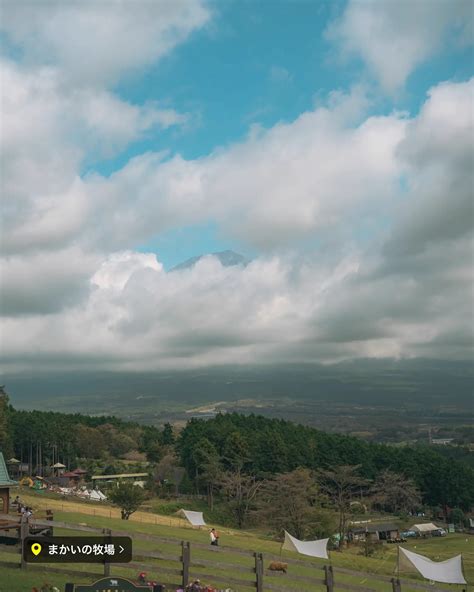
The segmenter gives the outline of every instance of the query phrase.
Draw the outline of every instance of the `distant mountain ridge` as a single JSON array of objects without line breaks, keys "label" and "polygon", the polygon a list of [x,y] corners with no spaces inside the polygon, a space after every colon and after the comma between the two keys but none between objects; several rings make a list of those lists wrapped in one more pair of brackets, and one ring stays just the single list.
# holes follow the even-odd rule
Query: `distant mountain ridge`
[{"label": "distant mountain ridge", "polygon": [[175,266],[168,271],[172,272],[192,268],[203,258],[208,256],[212,256],[217,258],[223,266],[227,267],[241,265],[246,266],[249,262],[244,256],[231,250],[223,250],[225,251],[204,254],[190,258],[183,262]]}]

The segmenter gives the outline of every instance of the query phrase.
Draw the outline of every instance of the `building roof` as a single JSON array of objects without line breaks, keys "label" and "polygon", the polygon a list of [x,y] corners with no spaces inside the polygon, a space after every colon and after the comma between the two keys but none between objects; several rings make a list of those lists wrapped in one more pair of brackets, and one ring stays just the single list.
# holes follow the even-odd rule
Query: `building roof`
[{"label": "building roof", "polygon": [[87,473],[87,471],[83,469],[79,468],[76,469],[72,471],[72,472],[79,475],[82,475]]},{"label": "building roof", "polygon": [[80,476],[78,473],[74,472],[64,472],[61,476],[61,477],[74,478],[80,478]]},{"label": "building roof", "polygon": [[364,532],[372,533],[379,532],[398,531],[400,527],[394,523],[366,523],[368,524],[356,525],[353,526],[349,529],[354,533],[366,533]]},{"label": "building roof", "polygon": [[133,473],[131,474],[119,474],[105,475],[93,476],[92,479],[93,480],[118,479],[125,478],[145,477],[149,477],[148,473]]},{"label": "building roof", "polygon": [[21,461],[13,457],[5,462],[7,462],[7,464],[21,464]]},{"label": "building roof", "polygon": [[421,532],[431,532],[439,529],[440,528],[433,523],[422,523],[420,524],[416,524],[411,527],[411,530],[413,530]]},{"label": "building roof", "polygon": [[65,468],[67,467],[63,464],[59,462],[57,463],[53,465],[52,464],[52,468]]},{"label": "building roof", "polygon": [[17,485],[17,482],[10,479],[7,469],[3,453],[0,452],[0,487],[5,487]]}]

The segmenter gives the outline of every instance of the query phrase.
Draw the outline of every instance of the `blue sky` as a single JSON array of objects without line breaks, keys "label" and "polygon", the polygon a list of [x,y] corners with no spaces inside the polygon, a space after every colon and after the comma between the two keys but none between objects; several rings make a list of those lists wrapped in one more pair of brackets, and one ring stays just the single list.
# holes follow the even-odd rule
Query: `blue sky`
[{"label": "blue sky", "polygon": [[[467,319],[472,318],[472,276],[474,135],[473,18],[472,0],[394,2],[390,0],[305,1],[120,0],[3,0],[0,39],[2,150],[2,288],[0,329],[4,336],[3,367],[11,371],[75,368],[126,370],[199,367],[231,363],[333,362],[360,357],[472,359],[474,339]],[[248,266],[226,267],[210,256],[187,270],[169,273],[170,268],[193,256],[231,249],[252,260]]]},{"label": "blue sky", "polygon": [[[406,111],[412,116],[417,114],[426,97],[427,90],[441,80],[463,81],[470,77],[473,68],[471,47],[450,46],[436,53],[407,78],[406,85],[394,94],[382,92],[374,79],[366,72],[363,61],[357,56],[340,56],[334,43],[327,35],[328,26],[344,13],[345,3],[329,1],[313,2],[309,0],[248,2],[236,0],[211,4],[213,17],[208,25],[192,34],[187,41],[154,65],[124,78],[115,89],[123,100],[138,104],[154,101],[190,115],[190,123],[183,128],[150,133],[113,159],[93,163],[93,169],[107,176],[122,167],[130,158],[148,151],[168,151],[170,156],[178,152],[186,159],[197,159],[233,143],[243,141],[253,124],[269,128],[281,121],[290,122],[328,97],[335,90],[349,92],[352,86],[359,84],[365,85],[372,101],[368,114],[388,114],[394,110]],[[256,248],[225,235],[211,216],[205,224],[173,228],[137,246],[141,251],[155,250],[167,269],[196,254],[235,249],[253,258]]]}]

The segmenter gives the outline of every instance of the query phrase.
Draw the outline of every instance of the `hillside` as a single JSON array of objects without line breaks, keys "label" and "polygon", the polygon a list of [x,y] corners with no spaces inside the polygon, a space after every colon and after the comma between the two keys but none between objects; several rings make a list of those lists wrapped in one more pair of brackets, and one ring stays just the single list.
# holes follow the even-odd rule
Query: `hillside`
[{"label": "hillside", "polygon": [[[178,434],[169,424],[163,430],[150,426],[143,426],[109,417],[94,417],[35,411],[17,411],[10,408],[8,414],[8,453],[24,459],[41,454],[45,463],[51,465],[52,454],[59,454],[59,458],[72,462],[71,469],[85,463],[91,477],[93,472],[105,474],[119,472],[121,461],[129,455],[146,460],[156,465],[168,458],[172,465],[161,469],[161,477],[155,474],[155,480],[168,480],[174,484],[173,493],[208,493],[217,488],[223,493],[223,487],[214,487],[222,479],[209,476],[209,464],[215,465],[213,471],[225,477],[237,470],[260,481],[303,468],[313,471],[326,470],[346,465],[356,466],[358,474],[368,482],[376,481],[387,470],[413,481],[420,491],[420,503],[409,504],[397,510],[410,511],[423,506],[440,507],[446,518],[450,508],[459,508],[467,512],[474,503],[474,471],[467,463],[444,456],[433,447],[423,446],[405,446],[399,447],[368,443],[354,437],[338,434],[331,434],[287,421],[234,413],[220,414],[210,420],[191,419]],[[176,471],[180,471],[180,478],[176,479]]]},{"label": "hillside", "polygon": [[[93,514],[109,509],[103,506],[94,504],[76,504],[65,501],[54,502],[38,494],[33,495],[22,493],[22,497],[35,508],[61,505],[62,510],[55,509],[55,519],[69,523],[129,532],[131,536],[142,534],[151,535],[173,539],[178,543],[182,540],[206,544],[208,540],[207,529],[194,529],[185,526],[182,520],[141,513],[127,522]],[[252,562],[240,553],[257,551],[264,553],[266,564],[272,558],[280,558],[280,542],[268,538],[259,533],[228,529],[215,525],[220,529],[222,542],[226,548],[219,549],[219,560],[214,553],[196,548],[193,552],[197,560],[205,561],[209,557],[216,562],[215,570],[209,567],[193,569],[191,576],[196,577],[211,570],[222,577],[236,575],[231,569],[218,568],[219,562],[229,562],[241,567]],[[352,548],[343,553],[331,552],[332,566],[366,573],[360,576],[339,574],[339,581],[351,585],[361,585],[380,592],[392,590],[390,583],[382,584],[369,576],[392,576],[396,561],[396,546],[386,545],[372,557],[365,557],[360,554],[360,548]],[[406,546],[435,560],[441,560],[462,552],[466,577],[471,584],[474,580],[474,538],[460,535],[450,535],[446,537],[408,542]],[[66,575],[67,566],[55,566],[61,571],[56,574],[47,569],[30,569],[27,573],[1,566],[0,592],[26,592],[33,585],[39,586],[46,581],[61,588],[67,581],[92,582],[95,578],[91,575],[73,577]],[[304,584],[296,582],[291,577],[315,574],[315,568],[311,564],[324,565],[324,560],[313,560],[284,550],[282,559],[290,564],[288,574],[278,579],[278,586],[288,586],[288,590],[296,592],[310,590]],[[138,569],[112,568],[112,573],[132,578],[136,577]],[[150,560],[149,578],[158,579],[160,562]],[[158,550],[157,545],[136,539],[137,549]],[[12,561],[12,556],[0,552],[0,561]],[[74,566],[74,570],[91,571],[88,566]],[[237,589],[246,592],[246,587],[242,586]],[[57,530],[56,535],[67,532]]]}]

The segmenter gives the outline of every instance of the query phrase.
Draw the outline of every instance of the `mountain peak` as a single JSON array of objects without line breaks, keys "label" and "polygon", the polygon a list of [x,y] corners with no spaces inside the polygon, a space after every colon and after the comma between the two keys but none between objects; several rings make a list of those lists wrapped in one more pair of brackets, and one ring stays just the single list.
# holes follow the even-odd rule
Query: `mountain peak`
[{"label": "mountain peak", "polygon": [[207,256],[212,256],[217,258],[224,267],[241,265],[246,266],[249,262],[244,256],[231,250],[225,250],[220,252],[208,253],[192,257],[177,265],[170,269],[170,272],[182,270],[191,268],[203,258]]}]

